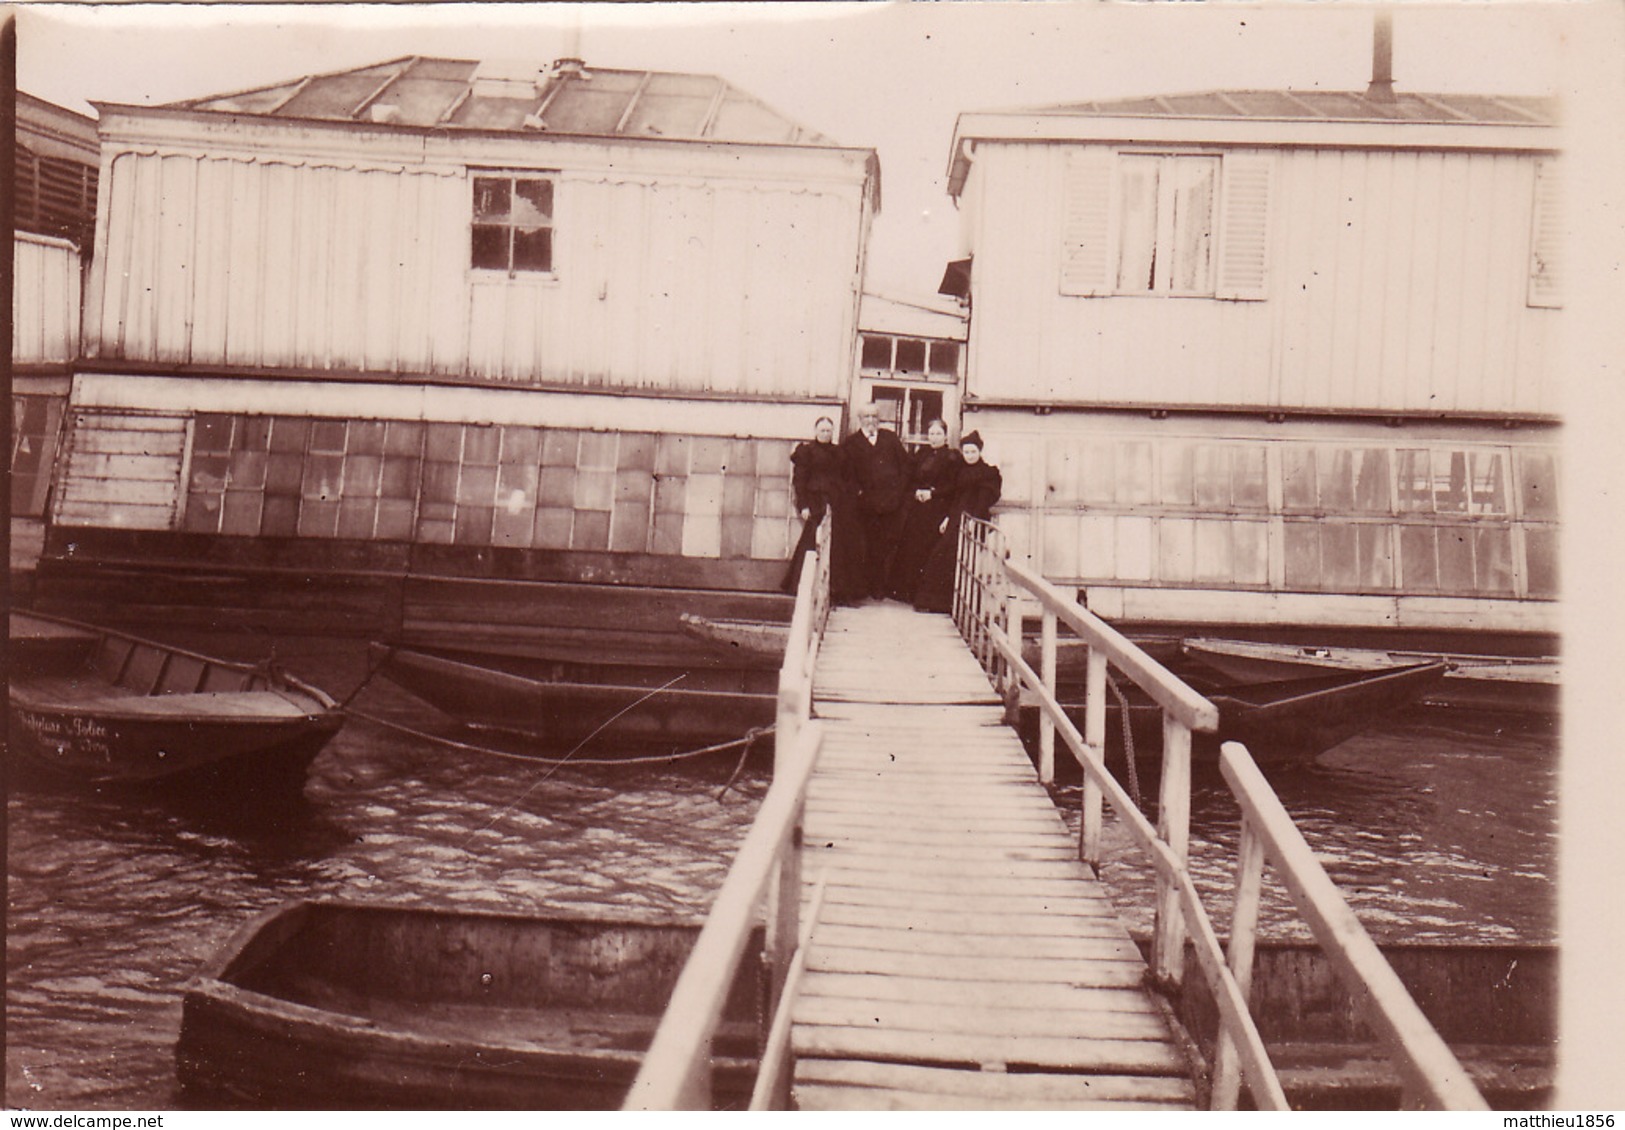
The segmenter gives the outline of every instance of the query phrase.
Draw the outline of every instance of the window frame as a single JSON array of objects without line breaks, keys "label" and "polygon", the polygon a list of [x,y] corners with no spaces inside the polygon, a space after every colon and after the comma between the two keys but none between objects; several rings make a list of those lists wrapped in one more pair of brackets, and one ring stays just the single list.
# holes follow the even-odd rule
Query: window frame
[{"label": "window frame", "polygon": [[[469,195],[469,233],[468,268],[477,277],[544,281],[558,278],[558,247],[557,243],[560,170],[470,167],[468,171]],[[514,221],[512,202],[518,195],[518,184],[527,180],[547,184],[549,205],[544,224],[521,224]],[[514,234],[521,230],[547,232],[547,268],[515,266]],[[479,215],[479,183],[483,180],[507,180],[510,204],[508,214],[499,221]],[[506,267],[476,264],[476,231],[481,228],[502,228],[506,236]]]},{"label": "window frame", "polygon": [[[1218,298],[1218,249],[1221,217],[1220,204],[1224,172],[1222,156],[1214,153],[1154,150],[1119,150],[1114,164],[1112,189],[1117,206],[1110,247],[1111,291],[1116,296]],[[1167,175],[1170,169],[1193,168],[1201,165],[1211,170],[1208,196],[1203,279],[1197,287],[1176,286],[1177,279],[1187,273],[1179,267],[1181,226],[1176,203],[1184,186],[1180,177]],[[1155,197],[1152,201],[1149,247],[1139,249],[1150,253],[1151,286],[1143,288],[1124,286],[1123,274],[1129,235],[1126,182],[1132,173],[1148,167],[1154,167]],[[1171,258],[1162,254],[1165,248],[1172,250]]]}]

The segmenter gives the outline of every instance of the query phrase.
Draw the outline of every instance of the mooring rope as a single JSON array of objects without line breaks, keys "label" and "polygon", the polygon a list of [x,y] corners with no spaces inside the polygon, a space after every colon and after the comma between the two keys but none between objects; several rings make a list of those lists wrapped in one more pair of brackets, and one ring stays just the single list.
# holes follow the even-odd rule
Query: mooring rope
[{"label": "mooring rope", "polygon": [[1124,742],[1124,746],[1130,795],[1136,807],[1143,811],[1144,807],[1140,790],[1137,768],[1137,761],[1130,717],[1130,707],[1125,695],[1111,675],[1108,668],[1106,679],[1108,687],[1118,701],[1120,708],[1120,719]]},{"label": "mooring rope", "polygon": [[415,738],[456,749],[537,765],[606,767],[674,762],[724,751],[737,746],[749,747],[757,738],[774,731],[772,726],[754,729],[741,738],[696,749],[644,757],[582,758],[569,755],[558,758],[548,758],[504,750],[445,737],[399,723],[350,707],[344,710],[345,715]]}]

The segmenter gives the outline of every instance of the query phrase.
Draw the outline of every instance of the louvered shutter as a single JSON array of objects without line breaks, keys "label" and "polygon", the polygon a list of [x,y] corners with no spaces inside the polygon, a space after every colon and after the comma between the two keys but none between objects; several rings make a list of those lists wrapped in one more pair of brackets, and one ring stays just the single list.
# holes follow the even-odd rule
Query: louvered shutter
[{"label": "louvered shutter", "polygon": [[1093,296],[1111,293],[1111,259],[1110,248],[1113,160],[1111,152],[1087,150],[1070,152],[1067,157],[1063,187],[1062,242],[1059,290],[1064,295]]},{"label": "louvered shutter", "polygon": [[1221,195],[1219,265],[1215,294],[1222,299],[1261,300],[1268,296],[1269,268],[1269,234],[1275,161],[1271,155],[1231,153],[1223,157]]},{"label": "louvered shutter", "polygon": [[1560,171],[1554,161],[1545,160],[1535,163],[1534,212],[1532,230],[1527,304],[1536,307],[1558,307],[1562,305],[1562,269],[1565,226]]}]

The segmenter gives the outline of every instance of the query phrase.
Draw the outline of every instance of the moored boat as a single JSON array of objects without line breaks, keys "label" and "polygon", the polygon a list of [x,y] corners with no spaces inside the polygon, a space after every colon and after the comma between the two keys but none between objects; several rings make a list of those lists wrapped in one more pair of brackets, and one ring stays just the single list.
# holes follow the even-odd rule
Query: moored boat
[{"label": "moored boat", "polygon": [[436,708],[466,724],[514,732],[534,738],[550,750],[569,749],[591,740],[585,751],[602,756],[620,750],[635,752],[654,746],[699,745],[742,738],[752,730],[772,726],[776,703],[770,682],[762,686],[745,672],[726,682],[705,669],[643,675],[627,667],[591,672],[558,665],[532,664],[496,656],[475,657],[424,649],[374,644],[374,657],[381,674]]},{"label": "moored boat", "polygon": [[[589,1109],[618,1107],[638,1068],[700,929],[696,923],[557,911],[522,915],[322,900],[298,902],[267,913],[245,926],[187,986],[175,1062],[183,1088],[198,1098],[279,1107],[465,1109]],[[714,1092],[719,1106],[743,1105],[754,1081],[764,1001],[760,930],[733,986],[713,1048]]]},{"label": "moored boat", "polygon": [[42,613],[10,612],[9,701],[13,749],[56,777],[82,783],[154,783],[237,774],[302,783],[305,769],[343,724],[343,712],[326,692],[271,667],[218,659],[124,633]]},{"label": "moored boat", "polygon": [[1323,672],[1379,671],[1424,663],[1445,663],[1446,676],[1423,700],[1435,704],[1491,709],[1549,712],[1556,710],[1560,694],[1560,661],[1554,656],[1517,656],[1285,644],[1229,639],[1193,638],[1184,640],[1181,648],[1187,656],[1233,679],[1251,681],[1301,677]]},{"label": "moored boat", "polygon": [[[1193,735],[1193,751],[1202,758],[1215,759],[1220,742],[1242,741],[1258,762],[1307,761],[1374,724],[1388,713],[1415,702],[1445,676],[1445,665],[1434,663],[1375,671],[1333,672],[1289,679],[1242,683],[1185,676],[1193,688],[1213,702],[1220,714],[1217,732]],[[1137,760],[1161,755],[1161,709],[1131,686],[1125,689],[1132,742]],[[1108,694],[1107,748],[1119,752],[1124,746],[1121,705]],[[1074,689],[1061,686],[1063,707],[1081,730],[1085,709]],[[1037,708],[1033,703],[1022,725],[1026,735],[1036,732]]]}]

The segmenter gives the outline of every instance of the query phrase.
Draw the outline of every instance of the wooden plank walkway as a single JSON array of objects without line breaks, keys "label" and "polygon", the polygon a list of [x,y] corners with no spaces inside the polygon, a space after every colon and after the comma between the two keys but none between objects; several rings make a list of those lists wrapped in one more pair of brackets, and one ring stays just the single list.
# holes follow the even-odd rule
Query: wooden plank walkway
[{"label": "wooden plank walkway", "polygon": [[832,611],[814,680],[814,712],[825,724],[824,750],[809,786],[802,870],[809,888],[827,870],[827,887],[793,1014],[794,1101],[800,1109],[1189,1108],[1195,1098],[1186,1063],[1158,1003],[1142,985],[1146,967],[1100,884],[1091,876],[1014,732],[1003,724],[1001,704],[949,619],[889,603]]}]

